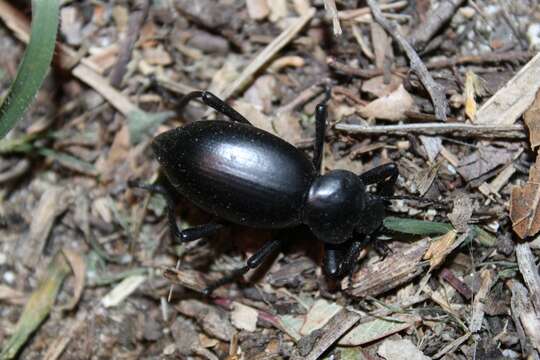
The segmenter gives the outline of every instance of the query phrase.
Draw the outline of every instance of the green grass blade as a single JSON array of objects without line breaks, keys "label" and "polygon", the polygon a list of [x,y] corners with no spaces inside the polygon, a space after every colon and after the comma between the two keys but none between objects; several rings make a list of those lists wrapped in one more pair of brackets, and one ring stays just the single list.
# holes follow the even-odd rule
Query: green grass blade
[{"label": "green grass blade", "polygon": [[8,94],[0,107],[0,140],[12,129],[34,99],[46,76],[54,53],[59,17],[59,0],[32,0],[32,11],[33,15],[30,40],[14,81],[10,89]]},{"label": "green grass blade", "polygon": [[453,229],[452,225],[447,223],[443,223],[402,218],[392,217],[388,217],[384,219],[383,224],[386,228],[398,232],[405,233],[415,235],[440,235],[444,234]]},{"label": "green grass blade", "polygon": [[7,341],[4,346],[0,355],[0,360],[9,360],[14,359],[30,337],[40,326],[47,317],[53,308],[58,293],[64,280],[70,272],[70,267],[65,258],[62,252],[58,252],[49,265],[45,277],[41,280],[39,285],[34,291],[28,300],[18,321],[15,331]]}]

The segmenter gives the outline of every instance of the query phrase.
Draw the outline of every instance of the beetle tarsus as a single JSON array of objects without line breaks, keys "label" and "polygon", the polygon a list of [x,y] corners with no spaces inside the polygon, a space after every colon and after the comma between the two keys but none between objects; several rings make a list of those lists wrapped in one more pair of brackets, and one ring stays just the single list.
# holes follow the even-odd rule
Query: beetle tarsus
[{"label": "beetle tarsus", "polygon": [[211,284],[203,290],[203,294],[206,296],[210,295],[215,289],[221,286],[231,282],[237,278],[247,273],[249,270],[254,269],[261,265],[264,261],[270,255],[281,246],[282,242],[282,238],[280,237],[266,243],[259,249],[246,261],[246,265],[240,268],[235,270],[231,273],[226,275],[220,279]]},{"label": "beetle tarsus", "polygon": [[316,135],[314,151],[313,158],[313,162],[315,169],[319,174],[321,170],[322,159],[327,118],[327,103],[331,97],[331,92],[330,87],[325,87],[326,94],[324,99],[317,105],[316,110],[315,116],[316,122]]},{"label": "beetle tarsus", "polygon": [[233,121],[250,125],[252,124],[232,107],[209,91],[194,91],[187,94],[182,98],[177,106],[177,111],[181,112],[186,105],[193,99],[200,98],[203,103],[208,106],[212,108],[218,112],[227,116]]},{"label": "beetle tarsus", "polygon": [[362,181],[367,185],[373,184],[377,184],[377,193],[383,196],[389,196],[393,195],[394,191],[395,184],[397,180],[399,173],[398,169],[396,164],[392,163],[388,163],[376,167],[367,171],[364,173],[359,175]]}]

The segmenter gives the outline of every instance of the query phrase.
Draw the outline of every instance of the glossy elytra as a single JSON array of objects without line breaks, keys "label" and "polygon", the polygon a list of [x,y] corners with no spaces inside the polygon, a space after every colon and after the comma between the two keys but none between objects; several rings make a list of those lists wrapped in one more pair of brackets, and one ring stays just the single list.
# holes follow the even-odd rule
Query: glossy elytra
[{"label": "glossy elytra", "polygon": [[[311,160],[301,151],[279,137],[251,125],[248,120],[210,92],[197,91],[184,96],[179,105],[180,110],[192,99],[199,98],[207,105],[230,118],[231,121],[198,121],[160,134],[153,140],[152,149],[167,179],[153,185],[133,183],[131,185],[164,194],[168,204],[168,220],[175,242],[188,242],[214,233],[229,223],[267,229],[282,229],[305,224],[325,246],[324,271],[331,278],[338,279],[349,274],[362,247],[382,224],[384,216],[384,198],[391,195],[398,175],[397,167],[392,162],[358,175],[346,170],[333,170],[321,176],[321,162],[327,113],[326,105],[329,95],[316,109],[316,135],[314,155]],[[188,229],[180,230],[175,219],[174,191],[179,193],[202,209],[216,216],[218,221]],[[287,239],[276,236],[248,259],[245,266],[217,281],[204,289],[207,293],[256,267]],[[366,185],[377,184],[376,193],[367,192]]]}]

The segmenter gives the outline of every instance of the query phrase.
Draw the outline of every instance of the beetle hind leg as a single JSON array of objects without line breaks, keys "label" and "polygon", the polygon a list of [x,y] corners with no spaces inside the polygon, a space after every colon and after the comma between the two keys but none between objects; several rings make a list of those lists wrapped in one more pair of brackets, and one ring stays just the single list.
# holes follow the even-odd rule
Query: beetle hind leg
[{"label": "beetle hind leg", "polygon": [[176,220],[175,205],[175,200],[174,195],[169,187],[160,181],[153,184],[143,183],[136,181],[129,181],[128,184],[129,187],[142,189],[154,193],[158,193],[164,196],[167,204],[167,217],[170,231],[175,243],[184,243],[194,241],[203,237],[206,237],[214,234],[225,226],[224,224],[216,222],[212,222],[205,224],[182,230],[180,228]]}]

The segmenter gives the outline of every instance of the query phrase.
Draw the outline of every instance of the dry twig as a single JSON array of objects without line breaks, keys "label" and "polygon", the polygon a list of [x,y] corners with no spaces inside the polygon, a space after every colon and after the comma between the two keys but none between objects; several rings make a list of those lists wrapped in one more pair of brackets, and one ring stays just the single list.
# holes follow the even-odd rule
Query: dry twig
[{"label": "dry twig", "polygon": [[399,135],[403,135],[409,133],[417,133],[429,135],[454,134],[464,137],[499,138],[506,138],[523,139],[527,137],[524,128],[520,125],[475,125],[459,123],[419,123],[416,124],[382,125],[378,126],[367,126],[352,124],[337,124],[336,129],[351,133],[374,134],[384,134],[388,135],[392,134]]},{"label": "dry twig", "polygon": [[459,7],[465,0],[449,0],[447,1],[443,1],[435,8],[430,9],[426,16],[426,20],[415,29],[411,35],[410,38],[411,43],[416,49],[421,50],[425,48],[431,38],[440,30],[443,25],[449,21]]},{"label": "dry twig", "polygon": [[422,61],[416,52],[399,31],[394,23],[389,21],[384,18],[378,6],[374,0],[367,0],[368,4],[371,9],[374,19],[378,23],[398,42],[405,52],[410,61],[410,68],[415,72],[430,95],[433,102],[437,118],[446,122],[446,117],[447,103],[444,90],[439,84],[435,82]]}]

